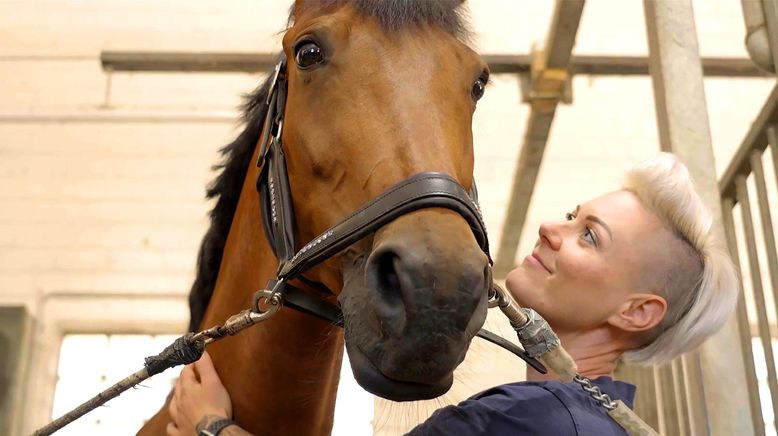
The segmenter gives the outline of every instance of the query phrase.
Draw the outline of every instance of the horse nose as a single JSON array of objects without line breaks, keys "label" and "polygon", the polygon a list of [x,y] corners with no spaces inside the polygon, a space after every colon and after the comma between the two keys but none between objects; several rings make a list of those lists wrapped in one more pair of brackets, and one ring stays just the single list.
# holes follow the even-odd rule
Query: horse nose
[{"label": "horse nose", "polygon": [[491,277],[485,255],[477,252],[475,258],[459,253],[452,256],[441,256],[433,247],[391,244],[385,244],[372,252],[367,261],[366,278],[371,303],[382,331],[387,335],[396,336],[404,334],[407,328],[419,323],[419,319],[437,315],[447,316],[451,334],[461,333],[465,331],[476,307],[486,293]]}]

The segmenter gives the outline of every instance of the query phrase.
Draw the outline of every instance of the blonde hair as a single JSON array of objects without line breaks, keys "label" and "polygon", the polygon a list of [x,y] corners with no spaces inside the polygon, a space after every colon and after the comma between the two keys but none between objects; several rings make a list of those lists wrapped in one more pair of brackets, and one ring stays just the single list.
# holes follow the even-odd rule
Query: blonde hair
[{"label": "blonde hair", "polygon": [[675,236],[674,247],[667,247],[665,271],[657,292],[667,300],[667,312],[657,328],[656,336],[647,346],[624,353],[624,361],[643,364],[653,364],[666,362],[685,352],[692,350],[720,329],[734,310],[739,290],[738,276],[724,243],[712,231],[713,217],[696,191],[689,172],[677,157],[669,153],[662,153],[656,157],[635,166],[627,172],[622,187],[636,195],[645,207],[659,217]]}]

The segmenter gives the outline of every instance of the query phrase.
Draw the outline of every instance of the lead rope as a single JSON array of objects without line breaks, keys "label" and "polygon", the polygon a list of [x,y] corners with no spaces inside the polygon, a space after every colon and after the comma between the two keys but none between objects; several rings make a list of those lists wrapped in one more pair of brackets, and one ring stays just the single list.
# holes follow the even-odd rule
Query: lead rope
[{"label": "lead rope", "polygon": [[527,354],[542,361],[546,366],[557,374],[564,383],[574,382],[580,385],[585,392],[598,404],[607,410],[608,415],[631,436],[659,436],[659,434],[644,421],[632,410],[620,400],[614,401],[589,379],[580,375],[575,362],[572,358],[562,347],[559,339],[545,320],[532,309],[518,307],[505,290],[494,282],[490,297],[490,307],[498,306],[509,320]]},{"label": "lead rope", "polygon": [[254,303],[251,309],[244,310],[230,317],[223,325],[215,326],[197,333],[190,332],[178,338],[170,345],[157,355],[145,358],[144,367],[113,385],[69,412],[34,432],[32,436],[48,436],[89,412],[152,376],[179,365],[192,363],[200,359],[207,345],[237,333],[260,322],[267,320],[277,313],[282,304],[282,295],[273,289],[258,291],[254,297]]}]

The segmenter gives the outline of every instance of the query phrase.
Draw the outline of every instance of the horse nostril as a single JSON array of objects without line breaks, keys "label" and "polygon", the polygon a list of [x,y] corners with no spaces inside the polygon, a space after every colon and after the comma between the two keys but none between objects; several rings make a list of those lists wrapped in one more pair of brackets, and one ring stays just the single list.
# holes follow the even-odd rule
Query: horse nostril
[{"label": "horse nostril", "polygon": [[376,269],[377,289],[380,289],[382,293],[390,293],[395,294],[399,290],[400,284],[399,278],[395,266],[395,261],[399,259],[395,253],[387,252],[378,257],[375,263]]},{"label": "horse nostril", "polygon": [[397,253],[391,250],[381,250],[371,254],[367,262],[366,275],[367,283],[376,314],[381,321],[382,328],[391,330],[397,333],[402,329],[405,321],[405,309],[402,294],[402,286],[398,270],[400,259]]}]

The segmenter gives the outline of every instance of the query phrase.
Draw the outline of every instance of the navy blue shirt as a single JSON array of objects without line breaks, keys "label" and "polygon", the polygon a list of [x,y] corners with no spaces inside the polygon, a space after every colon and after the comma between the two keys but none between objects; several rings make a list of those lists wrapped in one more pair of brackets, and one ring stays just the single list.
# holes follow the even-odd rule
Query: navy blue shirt
[{"label": "navy blue shirt", "polygon": [[[597,436],[626,435],[625,431],[607,415],[606,409],[596,403],[579,385],[574,383],[564,384],[558,381],[543,381],[539,382],[523,382],[501,385],[478,394],[456,406],[448,406],[438,410],[426,421],[407,434],[417,436],[447,435],[514,435]],[[636,386],[603,376],[592,381],[614,400],[620,399],[632,409]]]}]

